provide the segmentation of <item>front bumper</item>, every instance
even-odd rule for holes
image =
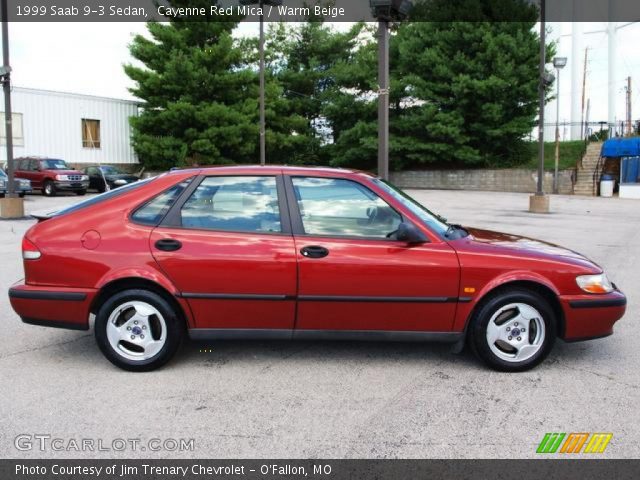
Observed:
[[[9,290],[9,296],[12,307],[25,323],[52,327],[82,330],[87,330],[89,326],[88,322],[91,304],[97,293],[97,290],[87,289],[35,286],[26,285],[20,282],[13,285]]]
[[[559,297],[565,320],[565,330],[562,338],[566,341],[581,341],[608,336],[612,334],[614,325],[624,314],[626,310],[627,299],[623,293],[617,290],[605,295],[576,295]]]
[[[83,181],[55,181],[54,184],[56,189],[62,191],[76,191],[87,190],[89,187],[89,182],[87,181],[81,182]]]

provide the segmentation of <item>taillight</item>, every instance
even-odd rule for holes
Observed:
[[[41,253],[35,244],[25,237],[23,237],[22,244],[22,253],[23,259],[28,260],[35,260],[41,258]]]

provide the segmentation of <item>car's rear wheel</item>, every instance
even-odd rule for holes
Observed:
[[[178,314],[162,296],[147,290],[132,289],[120,292],[107,299],[98,310],[95,323],[95,334],[98,345],[105,356],[115,365],[123,369],[133,371],[150,371],[167,363],[179,348],[183,335],[182,323]]]
[[[555,315],[548,301],[536,292],[517,289],[509,289],[494,295],[482,303],[474,315],[470,326],[469,339],[472,348],[478,357],[491,367],[497,370],[512,372],[523,371],[533,368],[544,360],[551,350],[555,341],[557,328]]]
[[[47,180],[44,182],[43,189],[43,194],[46,196],[55,196],[56,194],[56,189],[54,184],[51,180]]]

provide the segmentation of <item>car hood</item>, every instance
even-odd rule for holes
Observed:
[[[553,258],[557,260],[564,259],[572,263],[587,264],[599,270],[602,270],[597,264],[588,258],[581,254],[572,250],[550,243],[527,237],[487,230],[464,227],[469,232],[469,236],[463,238],[456,242],[456,248],[466,250],[475,249],[479,247],[489,249],[497,253],[502,250],[505,253],[516,253],[524,256]]]

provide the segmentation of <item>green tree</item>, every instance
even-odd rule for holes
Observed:
[[[231,34],[240,19],[230,18],[223,22],[214,17],[205,22],[188,18],[174,19],[167,23],[148,22],[149,39],[138,34],[130,46],[131,55],[145,66],[125,65],[125,72],[137,84],[130,92],[145,102],[141,115],[131,119],[133,130],[133,145],[142,163],[149,169],[164,169],[172,166],[196,163],[208,164],[255,161],[255,154],[258,138],[257,109],[257,94],[253,94],[255,87],[255,72],[243,67],[243,53]],[[208,6],[211,2],[207,0],[171,0],[171,6]]]
[[[523,139],[534,127],[537,114],[539,38],[535,30],[537,10],[522,0],[425,0],[417,3],[410,21],[400,25],[391,37],[390,158],[392,168],[396,169],[430,164],[505,165],[528,161],[528,151]],[[372,168],[375,164],[377,145],[376,44],[370,41],[362,44],[355,61],[344,67],[339,81],[347,98],[341,100],[358,117],[350,125],[344,122],[336,138],[334,164]],[[337,107],[334,118],[344,117]]]
[[[292,162],[307,164],[320,164],[328,162],[326,145],[332,142],[334,137],[333,124],[327,121],[326,110],[332,106],[337,99],[336,66],[346,64],[352,56],[362,25],[357,25],[345,32],[337,31],[324,23],[322,19],[312,18],[306,22],[290,26],[283,26],[273,30],[268,46],[270,51],[277,52],[270,63],[271,70],[283,89],[283,97],[288,101],[283,106],[286,110],[285,115],[292,115],[304,119],[304,125],[300,125],[296,133],[305,140],[304,147],[295,152]]]

